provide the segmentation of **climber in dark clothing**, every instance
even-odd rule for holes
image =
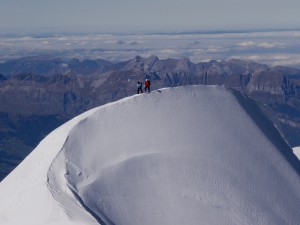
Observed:
[[[143,93],[142,88],[142,82],[138,81],[137,82],[137,94],[141,93],[139,92]]]

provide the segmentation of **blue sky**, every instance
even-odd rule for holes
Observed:
[[[133,0],[19,0],[0,0],[0,28],[2,32],[23,32],[74,31],[78,32],[83,31],[108,32],[161,31],[211,30],[233,30],[270,29],[279,29],[300,28],[300,0],[153,0],[149,1]]]

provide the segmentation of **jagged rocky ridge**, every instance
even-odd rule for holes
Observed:
[[[291,146],[300,146],[300,70],[283,67],[272,67],[254,62],[238,60],[217,61],[213,60],[208,62],[194,63],[187,58],[179,59],[160,59],[154,55],[144,59],[139,56],[124,62],[114,63],[103,60],[82,60],[74,59],[67,61],[57,58],[42,56],[40,57],[30,57],[9,61],[0,65],[0,90],[0,111],[2,115],[0,121],[0,151],[1,155],[10,152],[12,148],[9,140],[15,144],[17,139],[19,144],[15,149],[24,148],[28,152],[50,131],[67,120],[91,108],[135,94],[137,80],[152,79],[152,89],[198,84],[213,85],[221,85],[238,90],[256,100],[261,107],[285,137]],[[2,157],[1,165],[9,164],[13,167],[17,162],[8,162],[8,158]],[[27,127],[20,134],[20,127]],[[23,134],[30,132],[34,134],[27,136]]]

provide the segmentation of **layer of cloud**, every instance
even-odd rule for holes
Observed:
[[[283,43],[273,42],[261,42],[247,41],[243,41],[245,42],[241,42],[237,44],[238,46],[243,47],[249,47],[266,48],[275,48],[284,47],[284,44]]]
[[[132,34],[128,35],[108,34],[82,34],[24,35],[14,36],[0,35],[0,61],[2,61],[27,56],[43,54],[47,54],[65,58],[101,58],[114,61],[123,61],[138,55],[146,57],[152,55],[156,55],[160,58],[179,58],[188,57],[195,62],[205,61],[208,59],[214,59],[218,60],[222,59],[237,58],[251,60],[272,65],[286,65],[300,68],[300,57],[298,53],[300,50],[299,31],[274,31],[270,32],[227,33],[205,33],[183,34]]]
[[[264,63],[273,66],[284,66],[295,67],[300,68],[300,53],[298,54],[253,54],[238,56],[233,56],[230,58],[239,58],[245,60],[249,60]]]

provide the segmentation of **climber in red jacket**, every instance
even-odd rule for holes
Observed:
[[[150,92],[150,80],[148,79],[146,79],[145,84],[145,88],[144,89],[146,93],[148,91],[149,94]]]

